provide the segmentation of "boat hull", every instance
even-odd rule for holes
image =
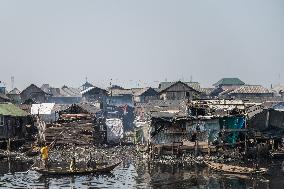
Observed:
[[[209,168],[217,171],[221,171],[234,174],[263,174],[267,173],[267,169],[263,168],[258,169],[245,167],[229,165],[218,163],[216,163],[207,161],[205,162],[204,162]]]
[[[57,169],[46,169],[34,168],[34,170],[43,175],[63,176],[78,175],[98,174],[101,173],[110,173],[114,168],[118,166],[121,162],[108,166],[103,167],[99,167],[95,169],[79,169],[74,171]]]

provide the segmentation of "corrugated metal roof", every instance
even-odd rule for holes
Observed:
[[[29,86],[21,92],[21,96],[23,94],[30,93],[32,91],[34,93],[43,93],[47,95],[52,95],[50,94],[45,92],[40,88],[34,84],[32,84]]]
[[[60,90],[60,94],[65,97],[80,97],[82,96],[80,90],[81,89],[70,87],[62,87]]]
[[[112,94],[113,96],[128,95],[132,95],[132,90],[130,89],[110,89],[109,92],[109,94]]]
[[[159,100],[154,100],[147,103],[137,103],[136,107],[144,108],[143,109],[144,111],[149,113],[150,112],[158,112],[163,111],[178,110],[184,112],[185,112],[187,107],[186,102],[187,101],[177,100],[169,100],[165,101]]]
[[[200,90],[199,91],[207,95],[210,95],[211,92],[214,91],[214,88],[200,88]]]
[[[29,115],[24,111],[18,107],[10,103],[3,103],[1,104],[0,105],[0,115],[3,115],[8,116],[8,115],[17,117],[21,117]]]
[[[144,90],[144,88],[133,88],[131,89],[134,96],[138,96],[139,93],[142,93],[140,92]]]
[[[52,94],[53,97],[82,97],[81,92],[79,88],[75,88],[66,86],[64,86],[61,88],[56,88],[50,87],[48,86],[50,85],[47,84],[43,85],[41,89],[45,91],[47,93]]]
[[[61,96],[60,91],[60,89],[58,88],[50,88],[46,91],[49,91],[46,93],[52,94],[52,96],[56,97],[57,96]]]
[[[159,85],[159,91],[162,91],[166,89],[174,84],[178,82],[180,82],[182,81],[178,81],[174,82],[161,82]],[[198,82],[181,82],[183,83],[187,85],[195,90],[200,92],[200,84]]]
[[[260,85],[244,85],[246,86],[242,86],[236,89],[229,93],[230,94],[241,94],[239,93],[246,94],[257,94],[272,93],[269,90],[264,87]]]
[[[92,87],[88,88],[86,90],[82,91],[81,90],[81,94],[84,94],[96,88],[100,90],[102,90],[106,92],[108,92],[104,89],[102,89],[98,87]]]
[[[77,104],[77,105],[88,112],[93,114],[101,111],[101,109],[97,106],[99,105],[89,102],[84,102]]]
[[[233,89],[227,89],[223,90],[223,91],[219,93],[219,96],[226,95],[235,90]]]
[[[47,93],[51,93],[50,92],[49,90],[50,88],[49,84],[44,84],[40,87],[41,89],[42,90]]]
[[[141,95],[149,90],[153,90],[158,93],[156,90],[150,87],[145,87],[147,88],[138,88],[132,89],[133,95],[136,96],[141,96]]]
[[[222,78],[222,79],[217,82],[218,83],[213,84],[213,86],[226,85],[244,85],[245,83],[238,78]]]
[[[84,94],[90,91],[96,87],[90,87],[86,89],[82,91],[81,90],[81,94]]]
[[[8,94],[13,95],[17,95],[21,93],[21,91],[19,89],[15,88],[8,93]]]
[[[177,112],[164,111],[161,111],[157,112],[153,112],[151,113],[151,117],[159,118],[160,117],[169,118],[180,117],[184,117],[187,115],[184,113],[179,111]]]
[[[200,84],[197,82],[185,82],[187,85],[191,87],[197,91],[202,92],[200,91],[201,87],[200,89]]]
[[[54,111],[60,111],[68,109],[71,105],[61,104],[55,104],[52,111],[56,112]]]

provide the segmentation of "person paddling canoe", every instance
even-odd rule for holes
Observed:
[[[49,150],[48,146],[44,145],[43,146],[41,149],[41,156],[43,164],[44,169],[48,169],[48,160]]]
[[[64,130],[60,133],[58,133],[60,134],[56,136],[53,142],[48,145],[44,144],[46,143],[44,142],[40,151],[41,153],[41,158],[43,163],[44,169],[48,169],[48,161],[49,151],[51,151],[51,150],[55,145],[59,136],[63,135],[61,134],[66,130]]]

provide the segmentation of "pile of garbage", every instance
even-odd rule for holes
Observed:
[[[105,147],[87,146],[64,145],[66,146],[55,146],[49,153],[49,164],[52,166],[57,166],[64,167],[69,165],[72,158],[75,158],[77,164],[82,167],[86,166],[89,161],[95,161],[99,165],[103,165],[116,163],[122,161],[127,161],[136,159],[137,155],[134,147],[128,146]],[[37,166],[40,165],[41,160],[39,155],[34,160]]]

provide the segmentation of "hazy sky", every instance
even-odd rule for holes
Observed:
[[[0,0],[0,63],[1,69],[0,80],[5,81],[9,88],[11,75],[15,77],[15,86],[22,89],[32,82],[40,86],[44,83],[48,83],[55,87],[59,87],[65,84],[76,87],[83,83],[87,75],[89,81],[101,87],[106,87],[113,77],[113,83],[125,86],[136,86],[140,79],[140,85],[158,85],[157,81],[188,80],[192,77],[194,81],[198,81],[204,86],[209,86],[223,77],[238,77],[245,82],[251,84],[261,84],[267,87],[271,84],[284,83],[284,0],[266,0],[170,0],[107,0],[95,1],[79,0],[75,1],[67,0],[41,1],[17,0]]]

